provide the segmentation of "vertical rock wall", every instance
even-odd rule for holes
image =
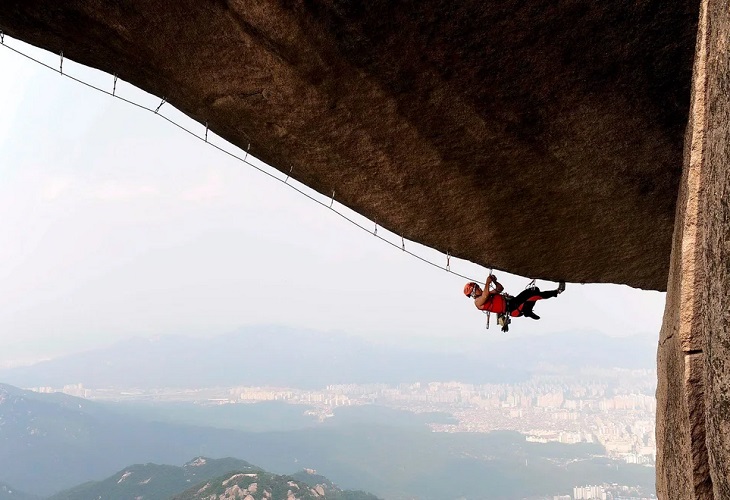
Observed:
[[[702,303],[697,293],[697,284],[704,279],[702,266],[698,265],[698,252],[701,242],[698,221],[702,188],[700,180],[704,162],[706,65],[707,45],[706,35],[707,17],[707,0],[703,0],[700,14],[693,77],[692,99],[686,136],[683,173],[678,197],[666,303],[658,351],[657,424],[657,493],[660,499],[712,499],[712,490],[707,463],[704,430],[704,341],[701,328],[693,318],[701,309]]]
[[[707,445],[715,499],[730,499],[730,5],[727,0],[710,0],[708,4],[707,71],[705,165],[703,172],[702,229],[704,244],[702,249],[701,262],[708,279],[703,280],[701,294],[704,307],[702,311],[700,325],[706,335],[705,355],[707,418]]]
[[[694,69],[691,107],[686,136],[683,174],[678,200],[666,306],[658,351],[657,428],[657,492],[660,499],[730,499],[730,333],[730,58],[727,51],[730,38],[730,11],[726,0],[703,0],[701,6]]]

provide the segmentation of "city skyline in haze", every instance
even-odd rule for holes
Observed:
[[[0,367],[91,349],[127,338],[173,334],[218,335],[249,325],[277,324],[340,333],[414,346],[448,346],[458,350],[502,336],[493,319],[490,331],[485,331],[484,317],[461,292],[465,280],[425,264],[369,235],[275,180],[193,138],[153,114],[94,91],[0,47],[0,214]],[[515,319],[510,334],[538,335],[567,330],[601,331],[611,335],[647,334],[658,337],[665,294],[616,285],[569,285],[565,294],[536,305],[542,320]],[[64,72],[111,90],[112,76],[65,61]],[[116,93],[155,108],[161,100],[120,81]],[[484,281],[487,270],[478,265],[451,258],[452,271]],[[494,270],[509,292],[518,293],[530,280]],[[5,37],[5,43],[56,65],[58,57]],[[204,128],[165,103],[159,112],[203,133]],[[434,262],[446,262],[445,255],[407,240],[408,249]],[[211,142],[235,151],[211,132]],[[557,284],[537,281],[544,290]],[[389,239],[400,244],[400,236],[390,234]],[[336,210],[351,213],[335,201]],[[284,176],[262,163],[265,170]]]

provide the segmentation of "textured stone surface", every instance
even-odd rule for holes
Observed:
[[[0,0],[0,26],[6,33],[106,71],[163,98],[219,134],[287,173],[329,197],[334,189],[336,199],[392,231],[458,257],[526,276],[582,282],[611,282],[658,290],[666,287],[677,188],[681,172],[683,135],[687,117],[698,0],[611,0],[592,2],[535,0],[494,2],[437,0],[414,1],[264,0],[127,0],[111,2],[96,0]]]
[[[704,215],[703,228],[705,243],[702,262],[708,276],[703,288],[703,301],[705,305],[701,317],[701,324],[707,336],[706,355],[707,385],[707,440],[715,499],[730,499],[730,9],[726,0],[710,0],[709,4],[708,69],[706,164],[703,184],[707,187],[702,211]]]
[[[695,500],[713,499],[713,487],[706,443],[706,414],[705,391],[706,382],[705,367],[705,354],[701,352],[684,353],[685,370],[684,377],[685,389],[685,398],[688,411],[690,447],[691,459],[691,469],[692,487]],[[676,476],[677,472],[675,469],[672,473]]]
[[[702,330],[695,316],[701,310],[702,302],[698,289],[704,276],[702,265],[698,262],[702,246],[700,203],[703,191],[701,181],[705,162],[704,147],[706,127],[706,60],[707,52],[706,29],[707,19],[705,1],[700,18],[694,63],[692,99],[685,142],[683,172],[679,188],[666,303],[658,350],[657,423],[657,494],[660,499],[684,499],[707,498],[708,483],[707,459],[704,447],[705,406],[704,396],[698,400],[692,398],[703,394],[703,369],[697,358],[704,346]]]
[[[730,54],[728,48],[730,37],[730,13],[726,0],[703,0],[699,25],[691,107],[685,152],[685,165],[679,192],[666,307],[658,354],[659,383],[657,393],[657,491],[661,499],[729,499],[730,495],[730,340]]]
[[[657,418],[656,425],[657,458],[656,471],[657,476],[656,485],[658,498],[665,500],[694,499],[693,486],[693,470],[690,446],[689,414],[685,398],[684,369],[684,355],[679,347],[678,337],[676,333],[677,300],[673,301],[671,281],[658,354]]]

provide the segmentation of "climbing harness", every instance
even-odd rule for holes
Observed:
[[[507,305],[505,313],[497,313],[497,324],[502,328],[502,332],[506,333],[509,329],[509,325],[511,320],[509,308],[510,300],[514,298],[513,296],[506,293],[500,294],[504,297]],[[537,289],[536,279],[532,279],[525,288],[525,290],[533,289]],[[486,315],[486,328],[488,331],[490,324],[490,311],[483,311]],[[494,270],[490,268],[489,272],[489,276],[493,276],[492,271]]]

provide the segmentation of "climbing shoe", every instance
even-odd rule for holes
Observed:
[[[563,281],[560,281],[557,290],[558,294],[560,294],[565,291],[566,285],[567,284]]]

